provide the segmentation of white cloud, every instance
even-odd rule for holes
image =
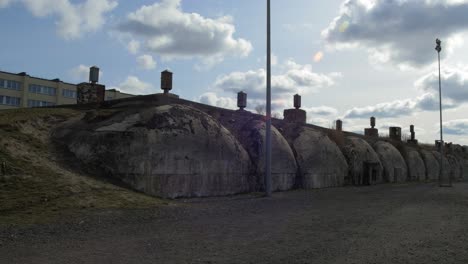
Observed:
[[[302,95],[312,92],[317,92],[319,89],[333,86],[337,79],[342,75],[335,73],[325,74],[315,73],[312,69],[312,65],[301,65],[289,59],[285,64],[280,67],[284,73],[272,76],[272,88],[274,99],[280,102],[286,98],[292,101],[292,95],[298,93]],[[251,99],[261,99],[265,98],[266,72],[263,68],[244,72],[233,72],[229,74],[220,76],[217,78],[214,84],[215,89],[227,92],[232,92],[236,93],[240,91],[246,92]]]
[[[65,39],[75,39],[81,37],[84,33],[96,31],[102,27],[105,22],[104,15],[114,9],[117,5],[117,1],[111,0],[88,0],[77,3],[77,1],[63,0],[0,0],[0,7],[6,7],[9,3],[16,2],[22,3],[34,16],[38,17],[57,16],[58,20],[56,21],[57,31],[60,36]]]
[[[443,58],[450,55],[455,47],[461,45],[463,41],[459,34],[468,30],[468,1],[445,1],[439,0],[435,1],[425,0],[346,0],[341,7],[340,13],[321,34],[331,47],[339,48],[366,48],[372,59],[382,62],[390,62],[403,67],[418,67],[432,63],[436,59],[435,44],[435,37],[442,39],[443,52],[440,54]]]
[[[252,49],[251,43],[244,39],[240,38],[234,38],[235,28],[232,22],[232,18],[227,16],[214,19],[204,17],[196,13],[184,13],[181,7],[181,0],[163,0],[159,3],[147,6],[145,5],[136,11],[129,14],[124,22],[120,24],[119,29],[121,32],[129,34],[135,39],[139,39],[144,41],[144,48],[149,51],[159,55],[164,59],[191,58],[199,58],[203,60],[205,64],[212,65],[221,61],[227,56],[239,56],[243,57],[248,55]]]
[[[301,108],[307,112],[308,116],[317,116],[315,115],[324,116],[336,116],[338,113],[337,109],[331,107],[325,106],[319,106],[319,107]]]
[[[373,106],[360,107],[356,107],[346,112],[345,118],[368,118],[372,116],[381,118],[396,117],[411,115],[414,111],[416,107],[416,101],[409,99],[403,100],[397,100],[390,102],[381,103]]]
[[[423,94],[416,98],[398,100],[377,104],[373,106],[359,107],[353,108],[346,112],[345,118],[367,118],[371,116],[379,117],[383,118],[408,116],[421,111],[439,111],[440,107],[439,96],[439,80],[438,69],[434,69],[417,80],[413,85]],[[468,66],[462,65],[458,65],[455,67],[445,65],[441,73],[442,94],[443,110],[454,109],[464,104],[468,103]]]
[[[0,0],[0,8],[6,7],[6,6],[10,4],[11,0]]]
[[[202,94],[197,100],[201,103],[219,107],[229,109],[236,109],[237,107],[237,102],[234,98],[226,97],[219,97],[216,93],[210,92],[209,92]]]
[[[131,40],[128,44],[127,47],[128,51],[132,54],[137,54],[140,48],[140,42],[139,42],[135,40]]]
[[[271,65],[274,66],[278,65],[278,57],[274,54],[272,54],[271,57]]]
[[[128,76],[126,80],[121,83],[116,87],[111,87],[111,89],[116,89],[121,91],[122,92],[137,95],[141,95],[153,93],[152,88],[153,90],[153,86],[152,84],[141,81],[138,77],[132,76]]]
[[[461,65],[457,67],[444,66],[441,72],[442,95],[444,99],[445,98],[450,100],[455,103],[459,104],[468,102],[468,67]],[[438,94],[439,90],[439,78],[438,71],[437,70],[425,75],[415,82],[415,86],[424,91],[430,92]]]
[[[415,138],[418,139],[418,137],[422,136],[427,135],[427,131],[425,129],[418,126],[415,126],[414,131],[415,129]],[[409,126],[403,126],[402,129],[402,134],[410,136],[411,135],[410,128]]]
[[[138,65],[141,69],[148,70],[155,69],[156,67],[156,63],[152,56],[147,54],[146,54],[138,57],[137,60]]]
[[[80,82],[85,82],[89,81],[89,74],[91,66],[81,64],[77,66],[68,71],[68,75],[75,81]],[[100,78],[104,75],[104,72],[101,70],[99,70],[99,74]]]
[[[468,119],[460,119],[456,120],[453,120],[445,122],[443,122],[443,127],[444,133],[451,135],[467,135],[468,133]]]
[[[327,119],[319,117],[315,117],[307,116],[307,123],[315,125],[326,128],[333,128],[335,124],[334,125],[334,120],[330,119]]]
[[[380,124],[379,125],[378,120],[376,120],[377,127],[380,131],[384,131],[389,132],[389,128],[392,127],[398,127],[402,128],[403,126],[399,123],[391,122],[387,122]]]
[[[286,62],[276,65],[279,73],[272,76],[272,112],[282,113],[284,109],[291,108],[293,103],[293,95],[297,93],[304,95],[308,93],[318,92],[321,88],[327,88],[333,86],[337,80],[341,78],[341,73],[320,74],[313,71],[311,65],[302,65],[298,64],[292,60],[287,60]],[[222,107],[226,105],[233,106],[229,108],[236,108],[236,100],[238,92],[243,91],[247,93],[247,109],[250,111],[255,111],[255,107],[261,105],[265,105],[266,89],[266,73],[264,69],[260,69],[241,72],[234,72],[224,75],[218,76],[212,86],[212,90],[198,99],[205,103]],[[330,107],[321,107],[309,108],[305,109],[312,114],[319,115],[332,115],[337,113],[337,110]]]
[[[90,66],[85,66],[87,65],[80,64],[69,71],[69,74],[71,78],[75,81],[81,82],[85,82],[88,81],[89,77]],[[99,74],[102,75],[102,73]]]
[[[410,99],[396,100],[389,102],[380,103],[373,106],[359,107],[352,108],[352,109],[347,111],[344,118],[368,118],[372,116],[383,118],[393,118],[405,116],[409,116],[421,111],[435,111],[439,110],[439,97],[431,93],[426,93],[414,99]],[[444,101],[443,99],[443,109],[450,109],[458,106],[448,100]]]
[[[279,63],[279,59],[277,55],[273,53],[271,55],[271,65],[273,66],[277,66]],[[262,60],[262,58],[257,58],[257,63],[261,64],[265,64],[266,66],[267,56],[264,56]]]

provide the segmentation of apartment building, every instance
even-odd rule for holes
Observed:
[[[16,74],[0,71],[0,109],[10,109],[22,107],[29,107],[50,106],[62,104],[76,104],[76,85],[64,82],[58,79],[49,80],[30,76],[24,72]]]
[[[69,104],[77,104],[77,85],[75,84],[64,82],[59,79],[44,79],[30,76],[24,72],[18,74],[0,71],[0,110],[5,109],[12,109],[26,107],[34,107],[49,106]],[[130,97],[133,97],[134,95],[122,93],[116,89],[105,90],[105,100],[112,100]]]

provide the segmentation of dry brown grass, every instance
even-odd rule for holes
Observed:
[[[75,173],[64,168],[57,163],[50,144],[49,137],[51,131],[55,126],[68,119],[79,117],[82,113],[68,109],[23,109],[8,111],[0,111],[0,164],[5,161],[6,167],[6,175],[0,174],[0,224],[28,224],[51,220],[55,216],[68,212],[73,212],[96,208],[134,208],[154,206],[161,203],[160,200],[119,187],[106,182]]]

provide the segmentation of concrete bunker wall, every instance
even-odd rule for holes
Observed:
[[[382,164],[383,168],[383,180],[386,182],[396,183],[405,182],[407,179],[407,166],[405,161],[403,157],[397,149],[391,144],[387,142],[382,141],[378,141],[373,145],[374,149],[378,156]]]
[[[298,186],[307,189],[321,188],[342,186],[344,183],[344,179],[347,173],[348,167],[344,157],[336,144],[327,137],[324,133],[303,125],[290,123],[281,125],[280,129],[292,148],[295,155],[298,166]]]
[[[449,182],[449,179],[451,172],[450,164],[447,158],[444,155],[443,162],[443,169],[442,182],[445,183]],[[436,151],[432,151],[433,154],[435,158],[439,163],[439,167],[440,165],[441,156],[440,153]],[[439,169],[440,171],[440,166]],[[440,175],[440,172],[439,173]]]
[[[383,167],[376,152],[374,150],[366,141],[358,137],[348,136],[345,140],[345,145],[342,150],[349,167],[349,171],[346,183],[354,185],[365,185],[381,183],[383,182]]]
[[[450,165],[450,177],[451,177],[453,181],[462,181],[463,179],[463,166],[461,161],[457,156],[449,154],[447,157],[448,160]]]
[[[118,178],[133,188],[153,195],[170,198],[181,197],[213,196],[263,190],[264,148],[263,144],[265,136],[264,117],[245,111],[235,111],[213,107],[171,97],[154,96],[112,103],[105,102],[103,109],[94,110],[101,116],[68,127],[68,149],[97,174],[105,174]],[[337,147],[330,130],[306,124],[288,123],[282,120],[273,119],[272,135],[273,145],[272,161],[273,190],[288,190],[295,187],[318,188],[341,186],[346,183],[359,185],[380,183],[384,180],[402,182],[408,173],[419,179],[431,179],[438,175],[437,153],[411,150],[409,155],[405,152],[406,159],[389,143],[379,143],[377,138],[369,139],[347,132],[340,132],[344,136]],[[463,173],[468,172],[468,161],[457,156],[458,160],[446,159],[446,175],[460,174],[454,166]],[[108,110],[118,110],[118,114],[106,116]],[[373,142],[374,149],[366,141]]]
[[[148,194],[167,198],[186,197],[219,196],[251,191],[252,178],[250,174],[250,159],[243,147],[231,133],[210,116],[193,108],[180,105],[167,105],[139,110],[137,113],[126,112],[98,121],[87,126],[81,122],[68,127],[68,148],[87,168],[91,168],[96,173],[103,173],[119,179],[133,188]]]
[[[258,120],[250,120],[235,128],[231,126],[234,134],[248,152],[253,165],[253,170],[252,174],[256,177],[255,191],[260,191],[264,190],[265,160],[265,143],[266,129],[265,122]],[[272,185],[272,191],[283,191],[292,189],[295,185],[297,170],[297,165],[293,152],[285,138],[282,135],[273,125],[272,128],[272,161],[271,165]]]
[[[423,149],[421,150],[420,151],[421,157],[423,160],[425,165],[426,171],[426,180],[429,181],[435,181],[439,179],[440,169],[439,162],[431,151]]]
[[[463,180],[466,181],[468,180],[468,160],[462,158],[461,161],[462,166],[463,170],[462,172],[463,176]]]
[[[408,180],[411,181],[426,181],[426,166],[421,156],[417,150],[413,148],[407,147],[405,149],[404,147],[405,155],[404,155],[408,168]]]

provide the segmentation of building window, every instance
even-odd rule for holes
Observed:
[[[71,98],[76,98],[76,91],[64,89],[62,92],[62,96],[64,97]]]
[[[0,95],[0,104],[5,105],[14,106],[19,107],[21,103],[21,98],[16,97],[4,96]]]
[[[52,102],[51,102],[35,100],[28,100],[28,107],[42,107],[53,106],[56,104]]]
[[[109,100],[108,101],[113,99],[114,98],[109,96],[105,98],[107,99],[105,100]]]
[[[0,88],[3,88],[12,90],[16,90],[20,91],[21,89],[21,83],[19,82],[10,80],[6,80],[0,79]]]
[[[44,86],[34,84],[30,84],[32,85],[29,85],[29,92],[33,93],[42,94],[53,96],[57,95],[56,94],[56,88]]]

